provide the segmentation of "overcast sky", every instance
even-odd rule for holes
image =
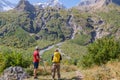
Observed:
[[[81,1],[79,0],[60,0],[60,2],[61,2],[68,8],[75,6]],[[35,3],[42,2],[46,2],[50,0],[27,0],[31,3]],[[7,0],[13,3],[18,3],[20,1],[18,0]]]

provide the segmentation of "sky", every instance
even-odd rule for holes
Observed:
[[[70,8],[77,5],[80,1],[81,0],[60,0],[60,2],[61,2],[68,8]],[[31,3],[35,3],[42,2],[46,2],[50,0],[27,0]],[[18,3],[20,1],[18,0],[7,0],[13,3]]]

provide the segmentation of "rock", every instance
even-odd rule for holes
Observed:
[[[22,67],[16,66],[14,67],[10,67],[4,70],[3,74],[0,78],[0,80],[23,80],[30,77],[24,70]]]
[[[84,76],[82,75],[80,71],[76,71],[76,76],[77,76],[76,80],[83,80]]]

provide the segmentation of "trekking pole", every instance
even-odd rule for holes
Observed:
[[[44,61],[41,57],[41,61],[42,63],[44,68],[44,72],[47,73],[46,67],[45,66]]]

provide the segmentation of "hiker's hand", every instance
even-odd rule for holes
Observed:
[[[43,61],[42,57],[41,59],[40,57],[40,61]]]

